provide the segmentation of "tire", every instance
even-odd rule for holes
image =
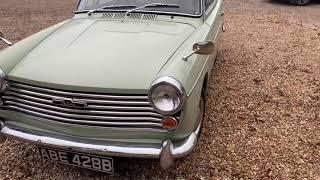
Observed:
[[[307,4],[312,0],[290,0],[291,4],[298,5],[298,6],[302,6]]]
[[[199,104],[200,114],[200,123],[199,121],[200,130],[197,137],[197,142],[200,138],[202,133],[203,125],[205,114],[205,103],[206,105],[205,100],[206,98],[204,94],[202,93],[201,97],[200,98]]]

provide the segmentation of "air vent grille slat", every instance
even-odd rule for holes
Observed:
[[[154,14],[144,14],[142,19],[149,20],[155,20],[156,19],[156,15]]]
[[[141,19],[142,14],[130,14],[129,17],[131,19]]]
[[[104,13],[104,15],[103,16],[107,18],[113,18],[114,17],[114,13]]]
[[[113,17],[115,19],[121,19],[126,17],[125,13],[115,13]]]
[[[155,14],[149,14],[133,13],[129,14],[128,16],[124,13],[118,13],[118,12],[116,13],[108,12],[103,14],[103,17],[111,19],[133,19],[150,20],[155,20],[157,19],[157,15]]]

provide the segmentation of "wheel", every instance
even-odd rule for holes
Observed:
[[[291,3],[297,5],[301,6],[305,5],[311,1],[309,0],[290,0]]]

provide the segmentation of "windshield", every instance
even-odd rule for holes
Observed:
[[[102,8],[108,6],[118,5],[123,6],[123,5],[128,6],[128,5],[133,6],[139,7],[143,6],[147,4],[156,3],[175,4],[181,6],[177,8],[171,7],[151,7],[139,9],[137,12],[140,11],[146,12],[144,11],[152,12],[154,11],[167,13],[174,14],[196,15],[200,15],[201,11],[200,0],[81,0],[78,7],[77,11],[87,11],[95,9]],[[119,8],[115,9],[104,9],[107,11],[126,11],[129,9],[127,8]]]

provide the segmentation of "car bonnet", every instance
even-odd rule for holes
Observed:
[[[82,19],[74,19],[66,24],[43,41],[23,58],[11,71],[8,75],[9,79],[22,82],[50,87],[67,89],[72,90],[93,91],[114,92],[125,92],[129,90],[143,91],[148,89],[154,78],[164,65],[181,45],[192,33],[195,29],[193,26],[181,23],[157,21],[134,21],[112,20]]]

